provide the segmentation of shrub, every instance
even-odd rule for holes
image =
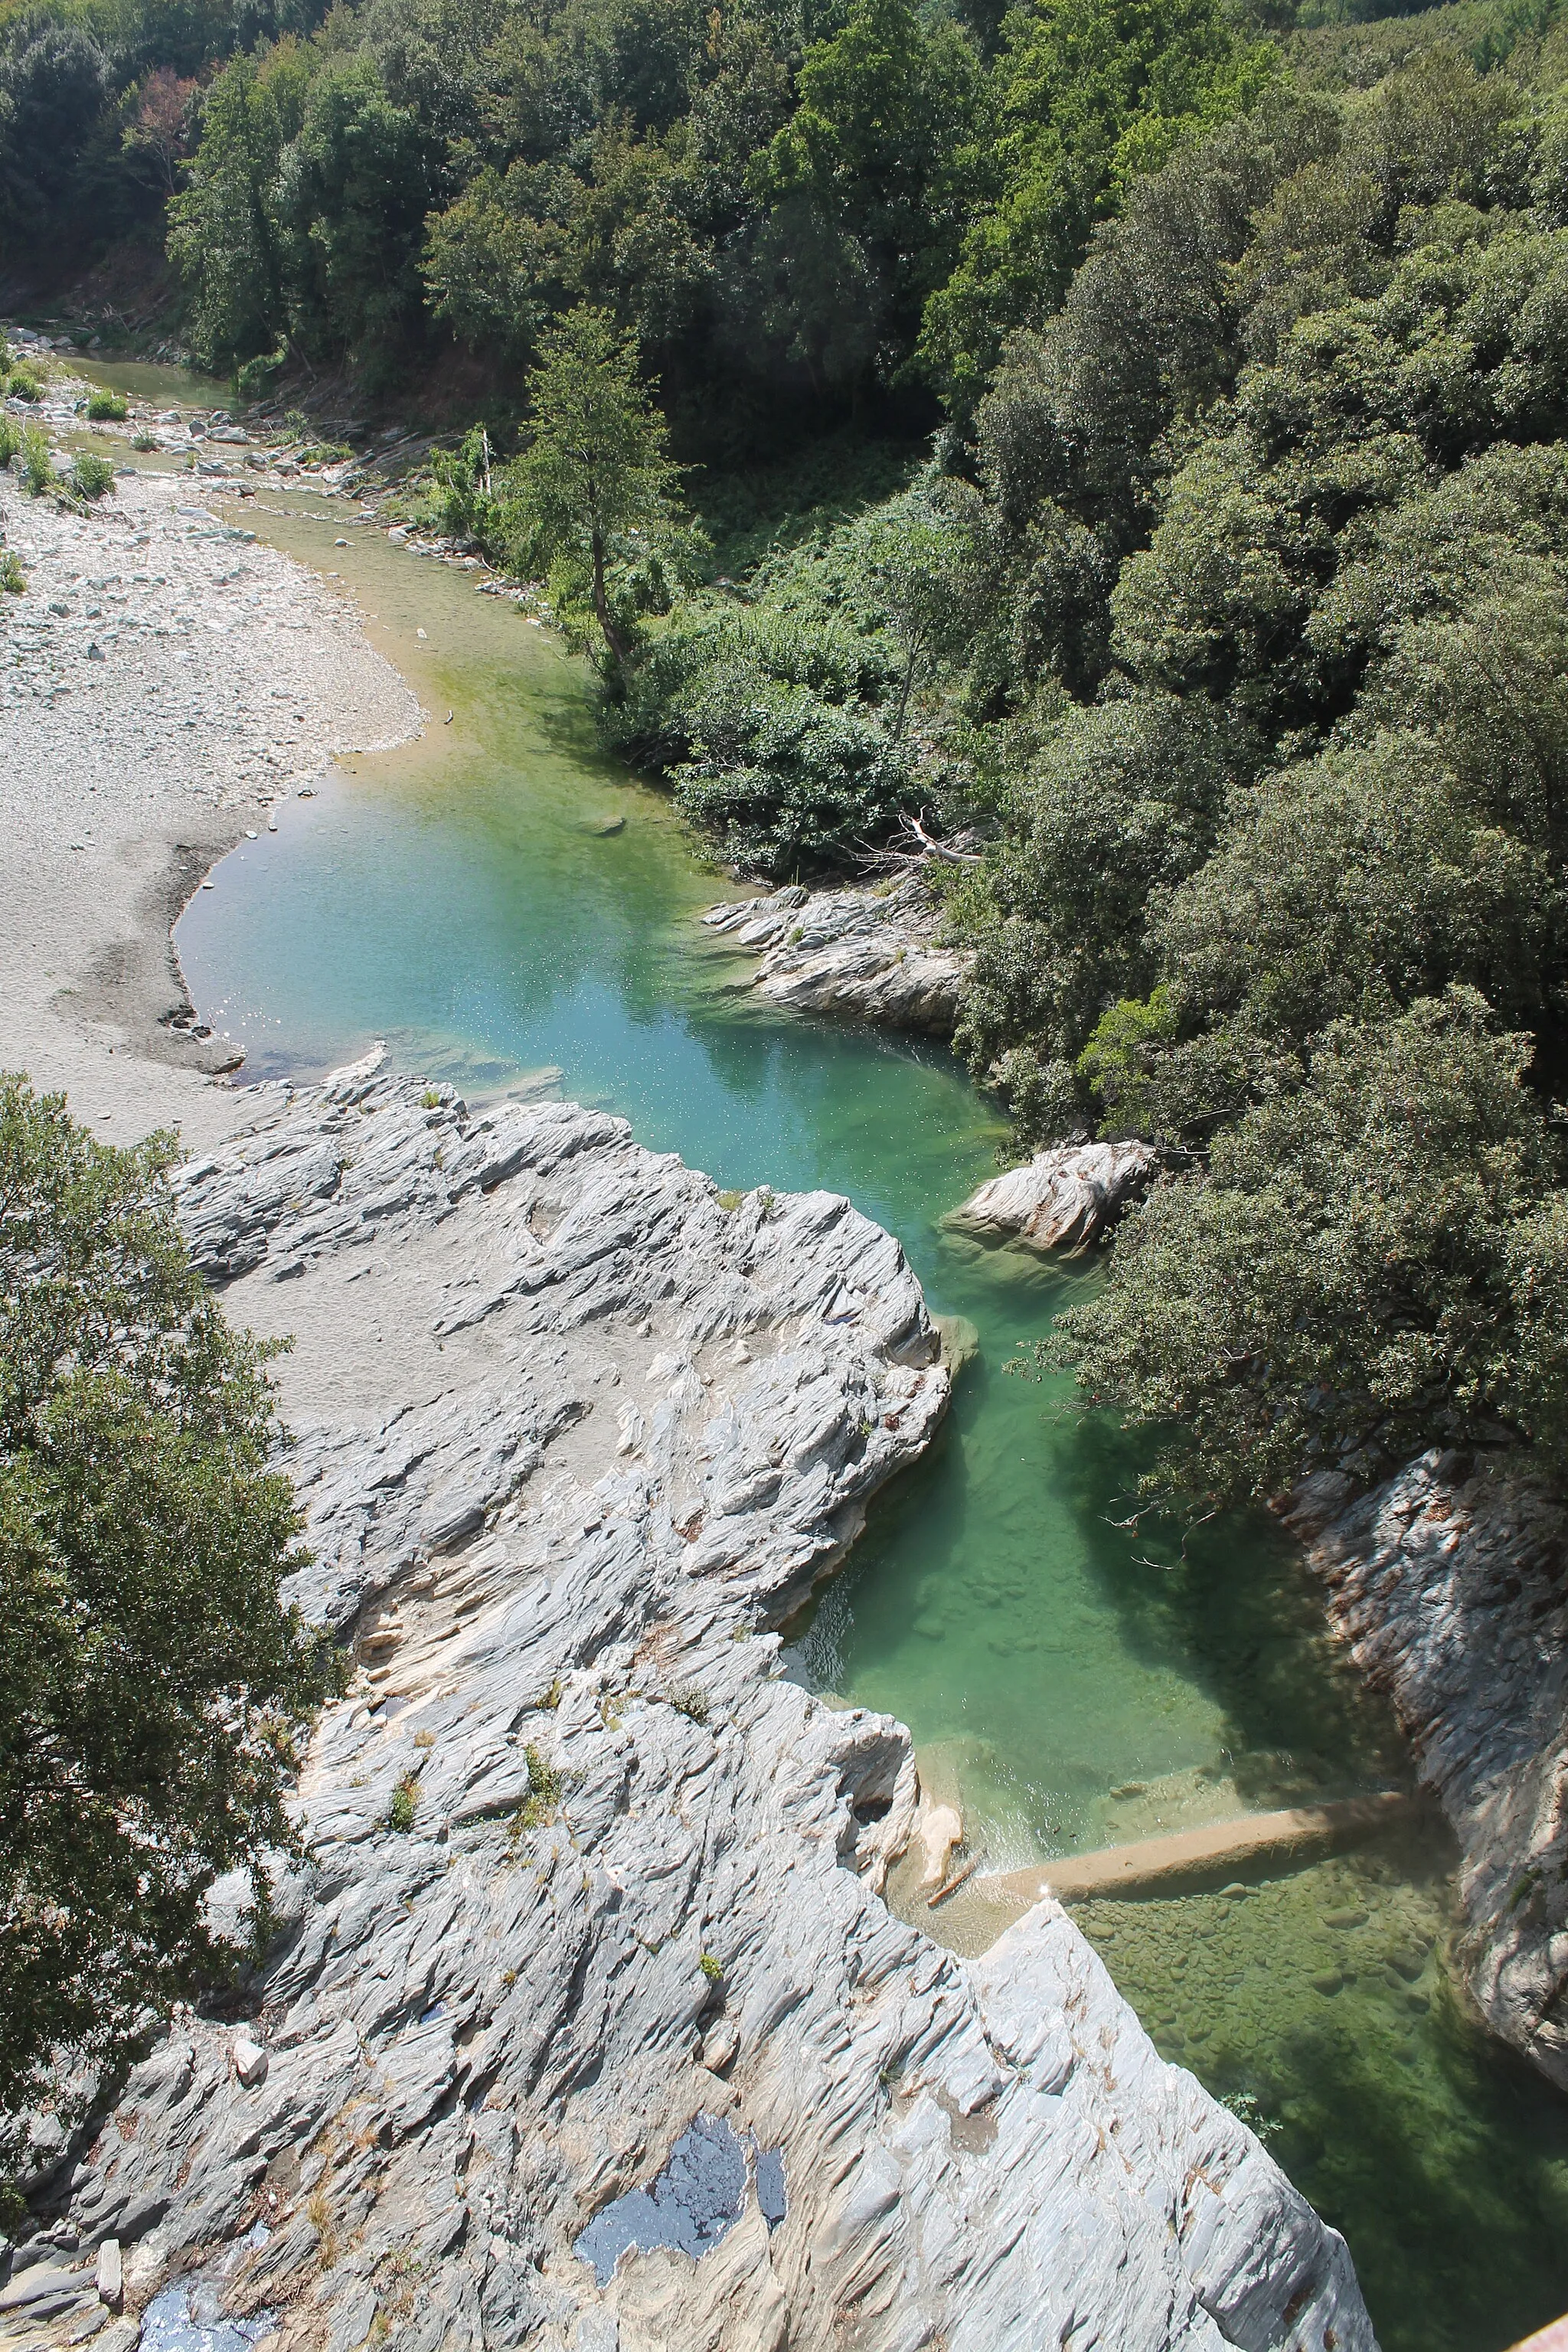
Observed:
[[[25,365],[12,368],[7,375],[5,388],[9,397],[26,403],[36,403],[40,399],[43,388],[41,380],[34,371]]]
[[[18,594],[25,592],[26,581],[20,561],[14,551],[6,551],[0,554],[0,591]]]
[[[405,1774],[399,1780],[393,1794],[387,1816],[387,1826],[393,1832],[405,1835],[413,1829],[419,1796],[417,1780],[412,1774]]]
[[[62,1097],[37,1097],[21,1078],[0,1082],[0,1721],[5,1722],[4,1837],[0,1839],[0,2116],[30,2103],[42,2070],[62,2047],[100,2064],[149,2016],[199,1990],[221,1958],[203,1913],[205,1893],[220,1873],[248,1866],[262,1887],[268,1850],[297,1846],[285,1802],[287,1729],[333,1685],[332,1653],[279,1601],[279,1584],[305,1560],[292,1542],[300,1520],[287,1480],[268,1470],[274,1421],[264,1349],[230,1330],[187,1255],[163,1176],[178,1152],[170,1133],[127,1151],[102,1146],[68,1118]]]
[[[19,448],[24,485],[29,494],[37,497],[54,488],[58,480],[51,446],[46,434],[37,426],[28,425],[22,429]]]
[[[711,1983],[721,1981],[723,1975],[722,1963],[712,1954],[704,1950],[700,1957],[700,1969],[705,1979]]]
[[[154,451],[159,446],[155,436],[144,431],[140,431],[132,436],[131,446],[133,450],[143,454]]]
[[[73,460],[68,478],[71,488],[83,499],[94,501],[113,490],[114,470],[110,461],[94,452],[79,452]]]
[[[0,411],[0,469],[7,467],[21,447],[22,435],[16,422]]]
[[[108,390],[98,390],[89,396],[87,405],[87,416],[90,422],[123,422],[128,415],[128,403],[125,395]]]
[[[526,1831],[546,1825],[552,1818],[563,1791],[563,1777],[548,1764],[536,1746],[530,1742],[525,1750],[529,1794],[512,1822],[510,1835],[514,1846]]]

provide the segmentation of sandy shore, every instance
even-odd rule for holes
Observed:
[[[297,562],[223,521],[189,475],[136,474],[83,519],[25,494],[14,472],[0,473],[0,525],[28,577],[25,594],[0,597],[0,1066],[68,1093],[73,1108],[106,1137],[126,1141],[157,1124],[177,1123],[194,1149],[210,1145],[247,1114],[224,1070],[235,1055],[221,1038],[194,1037],[169,928],[209,866],[248,831],[262,830],[278,798],[312,785],[333,753],[395,743],[416,730],[421,715],[411,689],[365,640],[353,604]]]

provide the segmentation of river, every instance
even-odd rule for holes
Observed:
[[[1265,1519],[1233,1518],[1190,1541],[1121,1525],[1132,1464],[1117,1433],[1070,1413],[1067,1391],[1007,1369],[1094,1271],[960,1239],[941,1220],[994,1165],[1002,1124],[945,1052],[901,1038],[767,1013],[744,991],[745,966],[695,922],[703,905],[733,893],[668,807],[596,751],[581,670],[549,635],[456,568],[395,550],[346,503],[314,492],[247,500],[243,520],[359,602],[372,639],[414,685],[432,721],[418,742],[349,761],[225,860],[178,925],[177,948],[201,1015],[245,1046],[248,1075],[313,1074],[384,1037],[395,1063],[482,1093],[526,1083],[625,1114],[637,1137],[735,1187],[833,1188],[899,1235],[937,1312],[968,1318],[978,1342],[932,1455],[879,1504],[846,1569],[789,1637],[789,1669],[839,1697],[889,1709],[911,1725],[927,1781],[957,1793],[987,1858],[1007,1864],[1303,1799],[1409,1783],[1394,1727],[1333,1653],[1297,1556]],[[1493,2352],[1568,2306],[1568,2105],[1468,2021],[1447,1987],[1452,1850],[1430,1829],[1263,1883],[1250,1895],[1080,1906],[1078,1916],[1160,2045],[1248,2117],[1313,2204],[1346,2233],[1385,2352]]]

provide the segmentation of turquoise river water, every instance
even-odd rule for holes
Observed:
[[[1001,1125],[946,1053],[895,1037],[767,1014],[744,992],[745,967],[694,922],[700,907],[729,892],[666,805],[596,751],[581,673],[546,633],[456,569],[399,552],[318,490],[291,502],[247,501],[244,520],[359,601],[372,637],[416,688],[433,721],[416,743],[345,761],[311,798],[289,797],[276,832],[237,848],[180,922],[178,950],[202,1015],[246,1046],[249,1075],[314,1073],[384,1037],[395,1062],[483,1093],[552,1070],[563,1094],[624,1113],[642,1142],[675,1151],[726,1186],[833,1187],[900,1236],[936,1311],[970,1318],[979,1342],[931,1456],[880,1501],[847,1569],[790,1639],[790,1668],[822,1690],[896,1712],[912,1727],[927,1781],[954,1790],[988,1858],[1009,1864],[1309,1796],[1402,1785],[1408,1768],[1394,1727],[1333,1654],[1296,1556],[1264,1520],[1231,1519],[1187,1545],[1118,1525],[1131,1465],[1116,1433],[1068,1416],[1063,1394],[1006,1369],[1093,1272],[961,1240],[941,1220],[994,1166]],[[1260,2127],[1294,2179],[1349,2240],[1386,2352],[1493,2352],[1568,2306],[1568,2106],[1470,2025],[1448,1988],[1451,1851],[1428,1829],[1262,1884],[1248,1895],[1080,1906],[1079,1916],[1159,2043]]]

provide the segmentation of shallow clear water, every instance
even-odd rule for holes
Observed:
[[[696,910],[729,887],[702,866],[666,805],[595,752],[578,672],[545,635],[453,569],[398,553],[321,497],[288,513],[247,502],[246,522],[341,580],[431,716],[419,743],[353,761],[312,799],[288,801],[277,832],[235,852],[181,921],[177,945],[202,1014],[245,1045],[251,1074],[320,1069],[384,1036],[396,1062],[481,1090],[556,1070],[563,1093],[622,1111],[646,1144],[674,1150],[726,1186],[833,1187],[900,1235],[936,1311],[969,1318],[978,1343],[932,1455],[879,1503],[847,1570],[792,1634],[791,1670],[846,1697],[896,1711],[913,1727],[926,1780],[962,1797],[975,1842],[1009,1863],[1291,1800],[1396,1783],[1407,1769],[1392,1725],[1329,1650],[1316,1598],[1268,1521],[1232,1520],[1179,1549],[1117,1524],[1132,1467],[1115,1434],[1067,1417],[1064,1393],[1005,1370],[1090,1272],[973,1244],[942,1230],[942,1216],[994,1167],[999,1124],[945,1054],[894,1038],[763,1015],[740,986],[746,970],[694,924]],[[1556,2219],[1568,2182],[1568,2107],[1508,2063],[1442,2000],[1416,2015],[1407,1980],[1378,1960],[1330,1997],[1310,1985],[1322,1937],[1310,1871],[1265,1889],[1194,1974],[1194,1901],[1118,1906],[1106,1957],[1167,2047],[1226,2095],[1252,2100],[1303,2186],[1352,2240],[1388,2352],[1490,2352],[1568,2305],[1568,2254]],[[1386,1883],[1440,1948],[1448,1931],[1447,1853],[1427,1847],[1322,1866]],[[1419,2288],[1446,2264],[1481,2278],[1506,2241],[1510,2299],[1486,2303]],[[1207,2039],[1169,1991],[1184,1967],[1225,2034]],[[1479,2166],[1488,2193],[1460,2196],[1455,2184]]]

